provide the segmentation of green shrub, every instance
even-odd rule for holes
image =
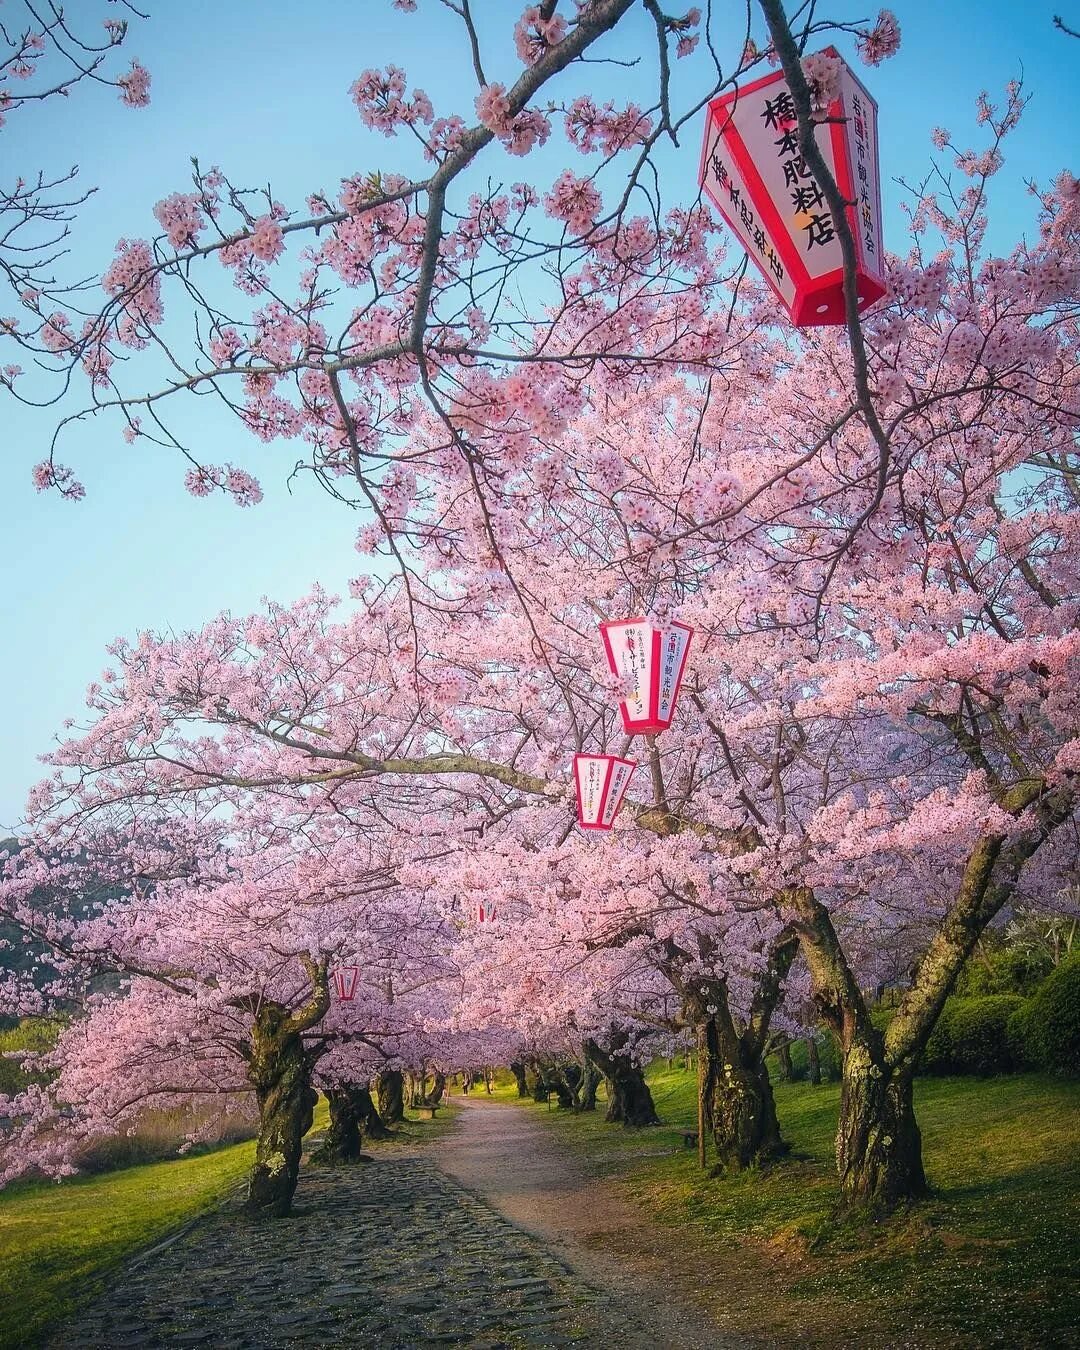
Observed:
[[[965,966],[957,982],[955,994],[964,998],[1001,994],[1031,994],[1053,969],[1050,953],[1024,946],[1012,946],[1003,948],[986,956],[972,958]]]
[[[1060,964],[1048,977],[1028,1002],[1022,1017],[1017,1019],[1016,1030],[1022,1038],[1025,1055],[1031,1064],[1038,1067],[1075,1073],[1080,1071],[1080,952]]]
[[[1023,998],[1014,994],[999,994],[968,998],[953,998],[947,1001],[943,1015],[948,1042],[947,1061],[952,1072],[987,1076],[1014,1071],[1018,1066],[1011,1053],[1008,1030],[1009,1020],[1023,1004]]]
[[[950,1017],[951,1005],[955,1000],[949,999],[946,1003],[928,1040],[920,1059],[919,1072],[931,1074],[944,1074],[952,1071],[952,1041],[950,1029]]]

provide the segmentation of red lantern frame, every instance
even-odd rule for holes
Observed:
[[[475,917],[478,924],[482,925],[494,923],[497,918],[497,905],[485,905],[485,902],[481,901],[476,903],[475,912]]]
[[[610,670],[617,677],[635,674],[639,681],[638,693],[634,698],[621,701],[620,706],[624,729],[628,735],[651,734],[667,729],[672,721],[694,632],[691,626],[675,622],[663,633],[643,617],[600,623],[600,629]],[[644,642],[636,643],[634,630],[646,629],[649,640],[647,654]],[[642,696],[646,691],[642,684],[647,685],[647,704]]]
[[[583,829],[610,830],[636,767],[636,762],[605,754],[597,755],[575,754],[573,763],[577,800],[577,821]]]
[[[352,1001],[355,997],[359,981],[359,968],[355,966],[338,966],[333,973],[333,979],[338,999],[344,1002]]]
[[[775,121],[772,133],[756,126],[751,112],[757,95],[766,90],[777,97],[790,92],[783,71],[776,71],[710,102],[699,168],[699,184],[738,238],[797,327],[845,324],[842,259],[828,209],[815,214],[811,205],[793,214],[788,198],[798,205],[786,189],[801,182],[820,199],[820,191],[796,149],[787,148],[792,177],[785,170],[784,213],[777,207],[778,190],[771,191],[762,174],[776,172],[775,150],[760,145],[756,161],[744,135],[753,130],[777,146],[784,144],[792,120]],[[830,105],[816,138],[844,199],[854,203],[845,212],[856,247],[859,312],[867,309],[886,293],[884,269],[876,102],[833,47],[819,54],[841,60],[841,94]],[[833,232],[822,255],[836,264],[812,277],[792,227],[804,231],[827,219],[818,229]],[[807,233],[807,258],[814,237]]]

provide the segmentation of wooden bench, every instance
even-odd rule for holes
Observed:
[[[681,1136],[684,1146],[688,1148],[696,1147],[698,1140],[698,1132],[696,1131],[682,1131]]]
[[[426,1119],[434,1119],[439,1108],[436,1106],[417,1106],[412,1109],[417,1116]]]

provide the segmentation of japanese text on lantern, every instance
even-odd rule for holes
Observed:
[[[825,200],[819,185],[798,148],[799,135],[796,112],[790,92],[785,87],[772,100],[766,99],[761,116],[768,130],[781,133],[774,141],[779,163],[794,211],[793,219],[798,228],[805,233],[805,251],[830,243],[836,236],[832,213],[825,208]]]
[[[684,653],[690,638],[690,631],[683,627],[674,627],[662,635],[662,650],[658,714],[660,721],[669,721],[673,711],[673,705],[682,671]]]
[[[774,285],[784,300],[790,303],[794,296],[794,286],[769,235],[755,214],[744,182],[733,160],[724,155],[718,136],[711,149],[704,186],[742,242],[748,253],[759,258],[763,267],[767,268]]]
[[[607,794],[600,820],[601,825],[610,826],[614,819],[635,766],[625,760],[615,759],[612,765]]]
[[[839,228],[823,188],[802,151],[795,99],[779,70],[716,99],[710,104],[700,168],[700,183],[788,311],[796,326],[845,323],[844,260]],[[884,294],[877,159],[876,104],[832,48],[824,52],[838,66],[838,94],[813,129],[814,143],[848,206],[844,212],[855,242],[857,304],[861,312]]]
[[[628,625],[623,631],[623,644],[619,662],[619,673],[633,684],[634,691],[625,701],[636,720],[648,716],[647,700],[652,678],[653,648],[651,630],[644,622],[634,626]]]

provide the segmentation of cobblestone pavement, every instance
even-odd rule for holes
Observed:
[[[393,1151],[369,1163],[336,1169],[304,1168],[292,1219],[253,1225],[234,1209],[205,1217],[181,1237],[120,1272],[108,1290],[53,1339],[54,1350],[99,1347],[207,1346],[217,1350],[266,1350],[294,1346],[373,1345],[380,1349],[458,1344],[485,1348],[582,1345],[627,1347],[655,1345],[626,1322],[610,1298],[584,1282],[546,1248],[420,1156]]]

